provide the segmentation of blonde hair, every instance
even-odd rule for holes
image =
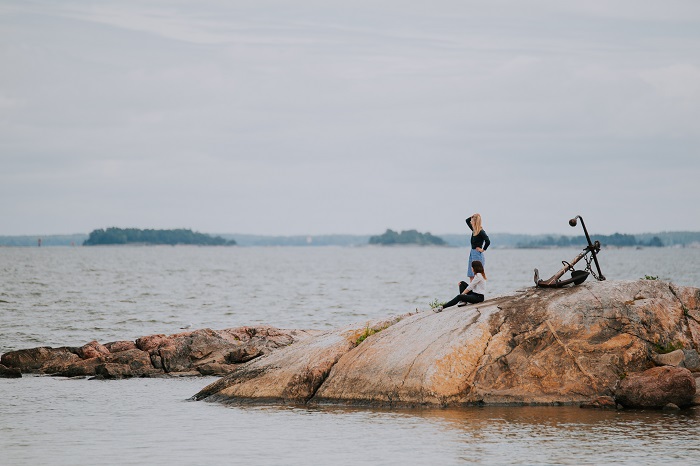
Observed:
[[[480,214],[475,214],[473,217],[472,223],[473,231],[473,236],[476,236],[481,232],[482,228],[482,223]]]

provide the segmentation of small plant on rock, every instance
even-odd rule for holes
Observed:
[[[442,306],[446,303],[439,301],[437,298],[435,299],[429,303],[430,308],[433,309],[440,306]]]
[[[683,344],[679,341],[675,342],[669,342],[664,344],[658,343],[654,344],[654,348],[656,353],[661,354],[665,354],[670,353],[676,350],[683,348]]]
[[[369,327],[368,323],[365,329],[357,338],[355,342],[356,346],[363,342],[365,339],[372,335],[380,332],[385,329],[389,327],[391,325],[386,325],[377,329]]]
[[[643,279],[646,280],[652,280],[654,281],[659,279],[659,277],[657,276],[645,275]]]

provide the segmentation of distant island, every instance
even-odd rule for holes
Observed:
[[[592,240],[600,242],[602,246],[627,247],[633,246],[656,247],[663,247],[664,243],[659,236],[655,236],[648,238],[638,238],[634,235],[615,233],[611,235],[592,235]],[[581,247],[587,244],[586,239],[583,235],[577,236],[562,236],[546,235],[523,242],[518,244],[517,247],[522,248],[562,247]]]
[[[227,240],[219,236],[214,237],[207,234],[195,232],[189,229],[180,229],[164,230],[146,229],[144,230],[131,228],[127,229],[115,228],[110,228],[93,230],[82,244],[86,246],[103,245],[136,244],[163,245],[208,245],[225,246],[236,245],[235,240]]]
[[[384,234],[376,236],[371,236],[369,239],[369,244],[378,245],[433,245],[446,246],[447,244],[442,238],[435,236],[430,233],[421,233],[416,230],[409,230],[398,233],[388,228]]]
[[[213,233],[209,235],[219,238],[214,244],[234,244],[241,247],[262,246],[298,246],[302,247],[333,246],[356,247],[379,243],[368,243],[372,235],[341,234],[280,236],[230,233]],[[606,235],[591,233],[591,239],[600,241],[603,247],[630,247],[634,248],[669,247],[700,248],[700,232],[678,231],[672,232],[664,231],[655,233],[629,234],[617,233]],[[490,248],[579,248],[585,246],[586,241],[584,236],[548,234],[520,234],[489,232],[491,244]],[[87,244],[88,234],[84,233],[75,234],[0,236],[0,247],[72,246]],[[459,234],[449,233],[440,234],[439,238],[449,246],[458,247],[469,247],[469,230]],[[176,240],[175,244],[212,244],[206,241],[202,243]],[[386,233],[375,238],[383,237],[390,241]],[[122,238],[119,242],[110,244],[126,244]],[[419,244],[396,242],[389,244]],[[156,244],[174,244],[169,241],[164,243],[157,242]],[[227,243],[220,243],[222,238]]]

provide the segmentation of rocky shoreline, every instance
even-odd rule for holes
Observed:
[[[571,405],[595,408],[657,408],[676,409],[699,404],[700,364],[700,289],[652,280],[594,282],[567,289],[530,289],[462,308],[454,307],[436,315],[429,310],[338,328],[330,331],[284,330],[266,326],[215,330],[205,329],[171,335],[151,335],[134,340],[101,344],[94,341],[81,347],[35,348],[5,353],[0,359],[0,377],[15,377],[28,373],[104,378],[221,375],[220,379],[201,390],[192,399],[230,403],[340,404],[367,406]]]
[[[231,372],[241,364],[314,335],[315,331],[299,330],[286,330],[268,326],[246,327],[219,330],[203,329],[170,335],[159,334],[141,337],[133,341],[118,341],[101,344],[95,340],[80,347],[40,347],[9,352],[0,356],[0,378],[3,373],[16,377],[24,373],[45,374],[70,377],[94,377],[102,379],[114,379],[136,377],[211,375],[223,375]]]

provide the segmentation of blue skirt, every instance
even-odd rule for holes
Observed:
[[[472,248],[469,256],[469,260],[467,276],[471,278],[475,275],[471,265],[474,260],[480,261],[485,269],[485,257],[483,253],[478,251]]]

